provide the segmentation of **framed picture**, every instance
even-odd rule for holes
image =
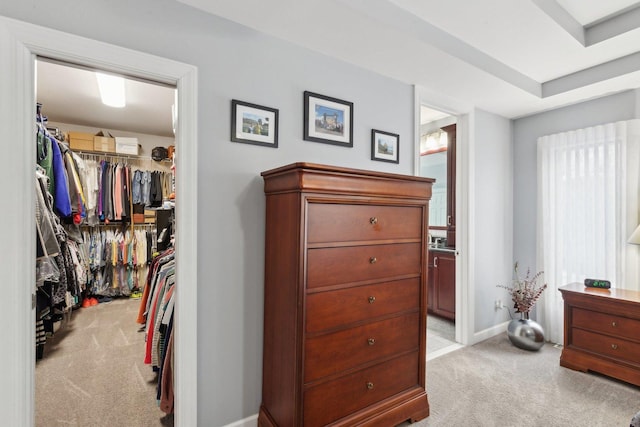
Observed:
[[[353,147],[353,103],[346,101],[306,91],[304,93],[304,140],[337,145],[347,147]]]
[[[231,141],[278,148],[278,110],[271,108],[236,100],[232,100],[231,129]]]
[[[372,129],[371,138],[371,160],[384,161],[384,162],[399,163],[399,135],[378,130]]]

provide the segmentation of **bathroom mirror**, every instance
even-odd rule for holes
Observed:
[[[436,180],[432,188],[432,197],[429,203],[429,228],[440,228],[445,229],[447,226],[447,152],[446,147],[440,151],[424,153],[420,158],[420,176],[435,178]]]

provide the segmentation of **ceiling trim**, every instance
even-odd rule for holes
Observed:
[[[640,52],[623,57],[544,82],[539,82],[525,75],[396,5],[387,0],[338,0],[362,14],[409,34],[413,37],[465,62],[541,99],[556,95],[636,71],[640,68]],[[626,32],[628,28],[640,26],[640,6],[629,9],[593,24],[585,28],[555,0],[531,0],[559,25],[584,46],[588,37],[593,39],[602,38],[607,34],[611,37]],[[623,21],[625,26],[620,25]]]
[[[427,22],[387,0],[338,0],[346,6],[380,22],[387,26],[392,25],[398,30],[410,34],[415,38],[494,76],[537,97],[541,97],[542,93],[540,83],[488,55],[459,39]]]
[[[591,67],[583,70],[542,83],[542,97],[545,98],[579,88],[634,72],[640,70],[640,51],[636,53]]]
[[[537,6],[563,29],[581,44],[582,46],[587,47],[605,41],[622,34],[640,27],[640,5],[635,5],[603,18],[588,25],[584,26],[579,22],[565,9],[555,0],[531,0]]]
[[[555,0],[531,0],[537,6],[563,29],[582,45],[585,46],[585,30],[583,26]]]
[[[636,6],[604,19],[584,27],[586,46],[590,46],[596,44],[640,27],[640,4]]]

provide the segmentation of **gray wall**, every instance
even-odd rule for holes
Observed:
[[[264,198],[260,172],[292,162],[303,161],[400,173],[413,174],[414,155],[413,132],[413,89],[409,86],[258,33],[225,20],[203,14],[185,5],[169,0],[146,0],[84,1],[62,0],[54,2],[24,0],[0,3],[0,14],[10,17],[195,65],[199,70],[199,142],[199,213],[198,354],[198,422],[204,426],[221,426],[258,412],[261,394],[264,232]],[[305,89],[354,102],[354,148],[302,141],[303,93]],[[280,111],[279,149],[229,142],[231,98],[276,108]],[[400,165],[370,161],[370,135],[371,127],[400,134]]]
[[[474,332],[480,332],[509,318],[506,310],[496,311],[494,303],[498,297],[506,303],[503,291],[496,287],[500,284],[508,284],[511,277],[512,265],[512,213],[513,209],[512,184],[512,127],[511,120],[476,108],[474,118],[471,160],[472,164],[470,176],[473,186],[469,212],[471,225],[469,246],[471,267],[470,286],[474,293]]]
[[[538,137],[561,132],[640,117],[640,89],[620,93],[515,120],[513,125],[514,173],[514,185],[513,189],[514,205],[513,213],[514,219],[514,260],[518,261],[522,267],[529,266],[533,269],[536,264],[536,224],[537,206],[536,202],[537,192],[537,161],[536,146]]]

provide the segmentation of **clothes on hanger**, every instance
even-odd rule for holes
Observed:
[[[44,169],[37,167],[36,172],[36,245],[37,249],[36,268],[36,316],[35,320],[38,333],[36,339],[36,355],[38,359],[42,357],[47,334],[53,334],[53,323],[61,318],[63,314],[69,312],[79,301],[81,294],[85,288],[88,264],[82,251],[80,243],[69,234],[54,211],[53,202],[53,196],[48,192],[49,180]]]
[[[149,259],[147,246],[149,241],[148,235],[156,233],[155,227],[137,226],[132,233],[131,230],[92,228],[83,231],[83,239],[88,247],[89,275],[87,280],[89,293],[93,295],[110,296],[129,296],[135,290],[142,290],[147,276]]]
[[[144,362],[151,365],[153,370],[159,373],[157,395],[158,404],[165,413],[173,413],[173,317],[175,298],[175,254],[173,248],[169,248],[154,258],[151,263],[139,309],[137,321],[144,324],[146,348],[145,349]]]

